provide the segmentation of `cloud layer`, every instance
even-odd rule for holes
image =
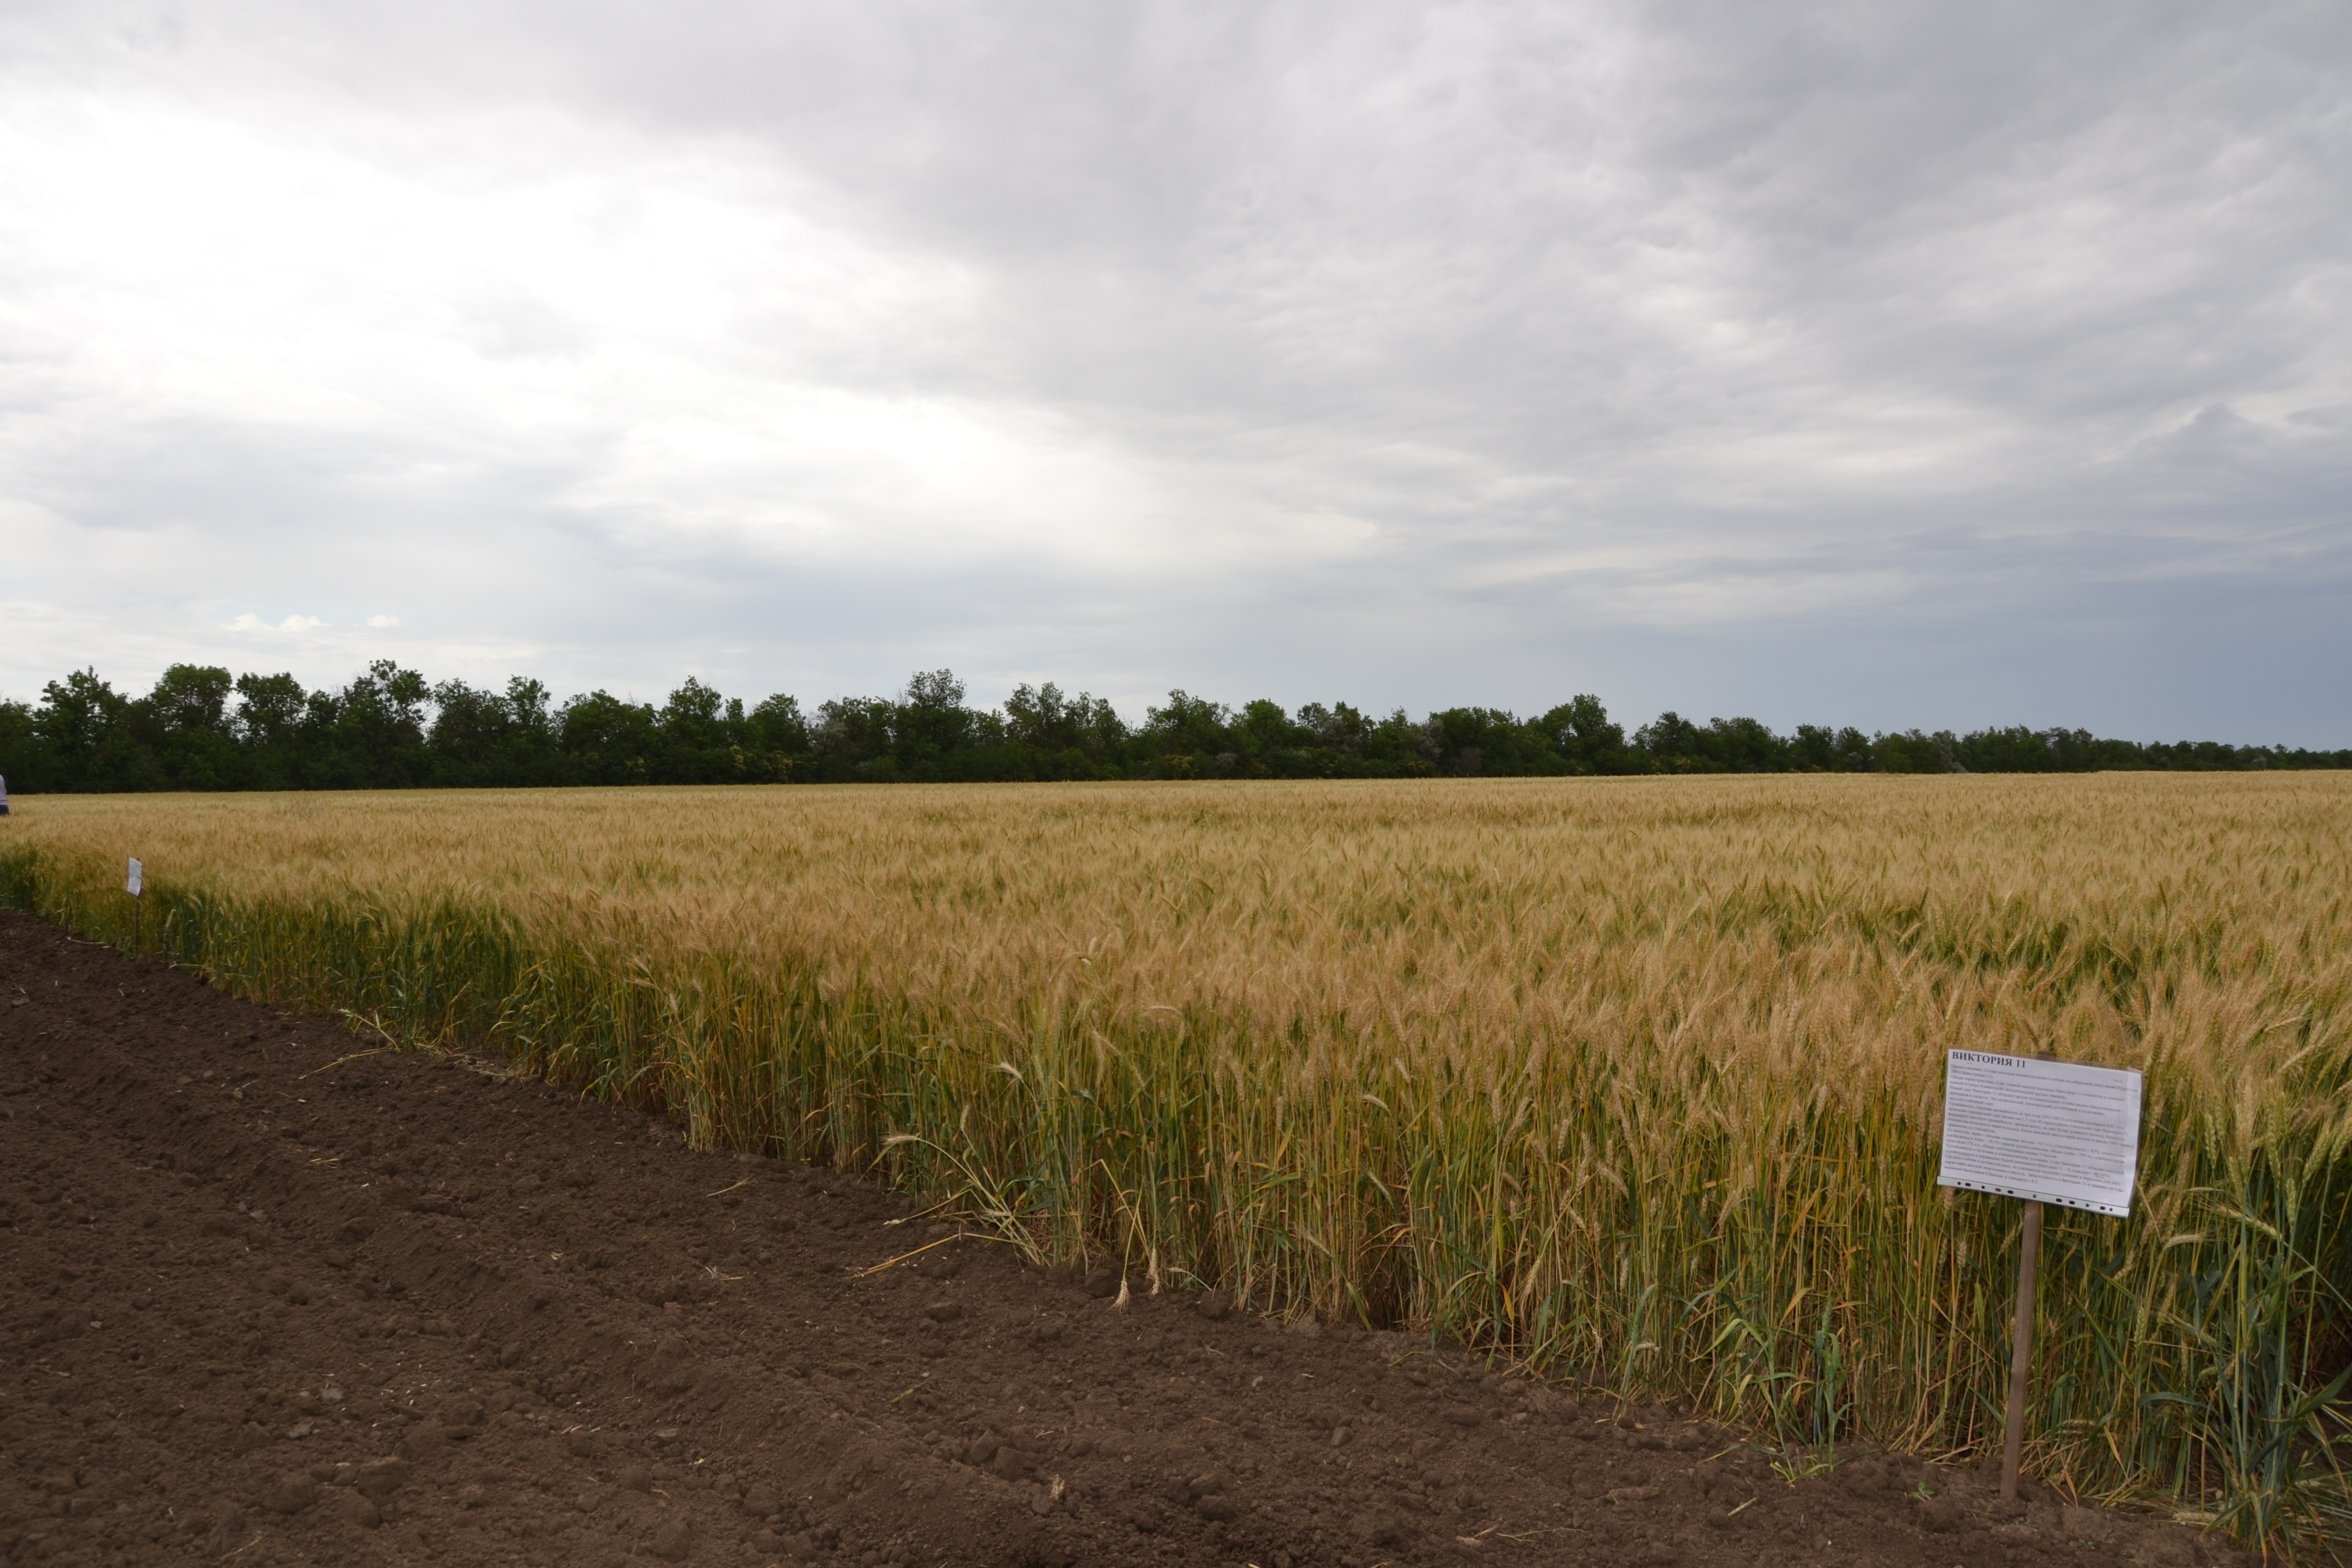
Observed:
[[[339,679],[372,656],[485,679],[517,670],[655,696],[689,671],[737,692],[887,690],[914,668],[952,663],[983,698],[1048,677],[1139,706],[1174,684],[1232,697],[1538,707],[1592,689],[1622,709],[1881,724],[2082,723],[2116,733],[2345,744],[2352,730],[2352,14],[2324,6],[1167,5],[227,4],[187,8],[26,0],[0,20],[0,692],[20,697],[71,664],[141,680],[180,658]]]

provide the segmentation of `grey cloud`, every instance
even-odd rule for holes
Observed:
[[[707,480],[686,530],[655,497],[588,500],[671,395],[608,382],[598,322],[498,284],[449,306],[485,356],[556,362],[608,401],[551,431],[455,428],[110,428],[104,388],[61,393],[55,343],[0,362],[0,396],[45,432],[6,447],[6,484],[78,529],[185,526],[244,563],[309,525],[305,570],[388,572],[483,650],[535,649],[583,682],[733,665],[740,685],[886,689],[917,663],[953,662],[984,684],[1050,674],[1139,701],[1165,687],[1377,702],[1540,701],[1589,686],[1620,704],[1873,722],[2041,721],[2344,743],[2352,728],[2348,480],[2352,12],[2297,5],[646,5],[23,6],[1,27],[6,79],[180,103],[446,183],[478,146],[485,179],[559,180],[625,155],[722,168],[752,198],[945,284],[929,302],[834,317],[782,289],[733,299],[728,377],[873,399],[935,400],[1086,449],[1134,479],[1135,496],[1086,526],[1138,557],[1077,560],[1064,537],[1001,531],[945,559],[905,548],[887,474]],[[779,489],[840,531],[825,550],[761,523]],[[1197,571],[1144,563],[1214,526],[1223,542]],[[401,646],[423,646],[436,616],[404,602]],[[443,558],[398,566],[386,531]]]

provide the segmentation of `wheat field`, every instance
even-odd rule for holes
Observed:
[[[251,995],[332,1009],[405,1044],[491,1049],[562,1082],[672,1111],[695,1141],[870,1168],[962,1207],[1039,1255],[1111,1254],[1152,1289],[1221,1284],[1265,1311],[1337,1315],[1446,1333],[1629,1395],[1678,1394],[1804,1450],[1851,1438],[1958,1455],[1998,1444],[2018,1205],[1935,1187],[1945,1049],[2057,1055],[2147,1073],[2139,1195],[2129,1221],[2050,1212],[2029,1464],[2085,1496],[2168,1498],[2251,1542],[2341,1538],[2352,1303],[2352,777],[2137,774],[2046,778],[1816,777],[45,797],[0,824],[0,899],[127,945],[124,857],[148,866],[144,945]]]

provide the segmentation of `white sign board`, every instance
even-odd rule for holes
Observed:
[[[131,858],[128,863],[127,891],[131,896],[139,896],[142,890],[142,863],[136,858]]]
[[[2142,1088],[2140,1072],[1951,1049],[1948,1054],[1946,1110],[1939,1184],[2049,1203],[2110,1215],[2128,1216],[2136,1173]]]

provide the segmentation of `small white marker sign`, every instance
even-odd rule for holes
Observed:
[[[2053,1204],[2115,1216],[2128,1216],[2135,1183],[2142,1091],[2140,1072],[1951,1049],[1948,1054],[1947,1095],[1939,1184]]]
[[[142,863],[136,858],[128,859],[127,891],[131,896],[137,897],[142,892]]]

